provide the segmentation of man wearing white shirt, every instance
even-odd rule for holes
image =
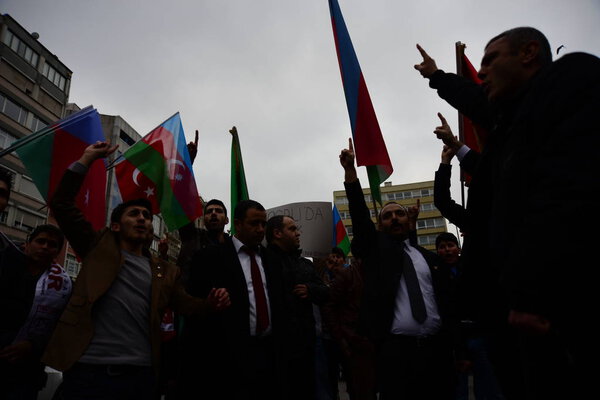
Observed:
[[[192,259],[189,289],[191,294],[202,297],[211,284],[219,283],[231,291],[231,308],[221,315],[214,315],[212,321],[197,334],[197,344],[186,350],[196,358],[198,366],[190,366],[186,385],[193,385],[207,398],[214,396],[231,399],[278,399],[280,391],[275,366],[275,334],[277,330],[277,315],[281,304],[280,275],[267,265],[263,248],[260,244],[265,236],[266,212],[261,203],[251,200],[239,202],[234,212],[235,236],[226,238],[224,244],[209,247],[205,251],[196,253]],[[190,379],[196,375],[196,382]],[[194,376],[193,369],[199,371]]]
[[[371,219],[354,166],[354,151],[350,140],[349,148],[341,151],[340,162],[345,171],[345,185],[354,232],[352,247],[353,255],[362,259],[365,275],[364,296],[358,329],[374,342],[376,349],[378,366],[377,370],[381,400],[404,398],[411,399],[453,399],[454,381],[452,351],[452,322],[448,320],[449,271],[438,268],[438,256],[420,247],[411,245],[408,236],[410,228],[408,210],[402,205],[395,203],[385,203],[379,214],[377,228]]]

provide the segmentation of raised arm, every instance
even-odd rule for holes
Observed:
[[[414,65],[414,68],[421,73],[424,78],[430,78],[438,69],[434,59],[430,57],[422,47],[418,43],[416,46],[421,55],[424,60],[420,63]]]
[[[94,240],[96,233],[89,222],[84,218],[83,214],[76,205],[75,199],[82,185],[89,167],[97,160],[113,153],[118,148],[105,142],[97,142],[86,148],[78,161],[79,165],[75,164],[72,168],[66,170],[49,204],[50,207],[61,229],[64,233],[67,239],[79,256],[83,258],[88,252]]]
[[[345,183],[352,183],[358,181],[356,169],[354,163],[355,159],[355,155],[352,140],[353,139],[349,138],[349,145],[348,149],[343,149],[340,154],[339,159],[342,166],[345,172]]]
[[[348,149],[343,149],[339,155],[340,162],[345,172],[345,180],[344,184],[349,204],[349,209],[352,221],[353,229],[353,254],[355,250],[360,252],[369,251],[370,247],[369,244],[375,239],[376,229],[374,224],[370,216],[370,212],[366,204],[360,183],[358,179],[354,161],[355,157],[353,148],[352,139],[349,139],[349,145]]]
[[[442,114],[437,113],[443,125],[437,127],[434,131],[437,137],[445,143],[441,155],[441,163],[435,174],[434,189],[434,204],[445,218],[463,230],[467,229],[467,214],[465,208],[453,200],[450,193],[451,161],[462,144],[453,134],[450,128]]]
[[[199,133],[197,129],[195,132],[195,139],[193,142],[189,142],[187,145],[188,152],[191,160],[192,165],[197,155],[197,151],[198,145]]]
[[[421,46],[417,44],[417,48],[423,58],[422,62],[413,67],[420,72],[423,77],[429,80],[429,86],[438,91],[438,95],[456,109],[478,124],[488,130],[492,128],[494,123],[492,109],[484,92],[480,85],[464,77],[451,73],[447,73],[438,68],[433,58],[431,58]]]

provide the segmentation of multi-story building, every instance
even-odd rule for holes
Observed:
[[[36,32],[30,33],[8,14],[2,14],[0,18],[0,150],[8,148],[13,142],[38,130],[80,109],[75,103],[68,103],[72,71],[38,40],[39,36]],[[0,158],[0,165],[13,172],[15,176],[13,189],[7,210],[0,214],[0,230],[12,240],[18,243],[26,240],[28,234],[38,225],[49,222],[55,223],[49,215],[45,202],[17,155],[13,153]],[[101,115],[101,121],[107,140],[119,144],[119,150],[123,151],[142,137],[119,116]],[[57,259],[72,277],[76,277],[79,271],[80,265],[71,248],[67,246]],[[162,218],[155,216],[153,223],[155,234],[151,249],[158,250],[158,240],[164,236],[166,228]],[[179,240],[176,234],[170,236],[170,253],[172,257],[179,252]],[[107,218],[111,209],[113,190],[107,190]],[[114,188],[114,169],[108,174],[108,188]]]
[[[446,220],[435,206],[433,202],[433,192],[434,182],[430,181],[413,183],[398,185],[394,185],[390,182],[385,182],[381,189],[382,200],[384,204],[389,201],[393,201],[408,207],[416,204],[418,198],[420,201],[420,211],[417,223],[418,244],[430,250],[435,250],[435,240],[438,234],[447,231],[447,227]],[[344,190],[333,191],[334,203],[338,209],[343,222],[351,239],[352,237],[352,221],[350,217],[347,197]],[[372,220],[376,223],[376,217],[370,189],[366,187],[363,191],[366,201],[371,213]]]
[[[0,18],[0,149],[6,149],[16,140],[30,134],[63,117],[68,100],[72,71],[39,41],[39,34],[30,33],[8,14],[2,14]],[[14,173],[15,177],[13,189],[8,207],[0,216],[0,229],[11,239],[17,242],[23,242],[27,236],[37,225],[46,223],[49,215],[44,200],[18,157],[13,153],[0,158],[0,165]]]

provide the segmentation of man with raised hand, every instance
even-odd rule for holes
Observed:
[[[491,352],[507,398],[558,398],[575,397],[573,390],[582,391],[592,380],[586,377],[587,365],[594,361],[590,356],[597,340],[578,326],[594,312],[590,295],[594,289],[581,268],[595,263],[586,245],[575,232],[584,232],[591,221],[577,216],[596,207],[597,194],[600,190],[600,170],[595,160],[600,142],[600,134],[596,118],[600,103],[600,59],[585,53],[568,54],[553,62],[549,42],[539,30],[528,27],[519,27],[504,32],[491,39],[486,46],[478,75],[483,82],[481,86],[456,75],[438,69],[434,60],[417,44],[424,61],[414,66],[441,97],[473,121],[488,130],[489,138],[480,156],[452,138],[444,143],[454,148],[463,168],[472,176],[467,204],[467,227],[463,249],[464,276],[481,323],[487,323],[496,334],[496,351]],[[560,244],[547,251],[550,232],[559,232]]]
[[[145,199],[136,199],[118,205],[112,212],[110,226],[96,233],[75,204],[75,198],[92,163],[111,154],[117,147],[104,142],[98,142],[87,147],[78,162],[73,163],[65,173],[50,203],[50,207],[71,245],[82,260],[82,267],[73,289],[73,294],[48,346],[43,361],[54,368],[63,371],[63,399],[76,399],[153,398],[155,391],[155,376],[158,365],[160,345],[160,322],[167,306],[179,312],[204,315],[227,308],[230,302],[226,289],[212,289],[204,300],[187,295],[178,280],[178,270],[176,266],[150,255],[146,245],[152,232],[152,205]]]
[[[360,318],[360,334],[366,334],[375,346],[378,366],[378,380],[380,384],[380,399],[385,400],[402,398],[445,399],[453,398],[454,381],[452,347],[452,324],[448,319],[449,272],[439,268],[437,255],[411,243],[409,237],[410,229],[409,212],[404,206],[393,202],[385,204],[380,211],[377,228],[371,219],[354,164],[354,151],[351,138],[348,149],[342,150],[339,159],[345,173],[345,186],[354,233],[352,248],[353,254],[361,259],[365,275],[363,299]]]

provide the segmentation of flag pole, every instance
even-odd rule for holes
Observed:
[[[51,127],[46,127],[36,133],[28,135],[17,141],[12,145],[5,149],[0,152],[0,158],[6,155],[15,151],[23,146],[28,144],[38,139],[42,138],[50,133],[54,132]]]
[[[377,220],[378,212],[377,207],[377,203],[373,195],[373,193],[371,193],[371,197],[373,205],[375,217]]]
[[[455,43],[456,54],[457,76],[463,76],[463,69],[462,62],[466,45],[459,41]],[[459,141],[460,139],[464,144],[464,119],[459,110],[458,112]],[[464,207],[465,203],[465,177],[464,172],[460,169],[461,195],[461,203]]]

